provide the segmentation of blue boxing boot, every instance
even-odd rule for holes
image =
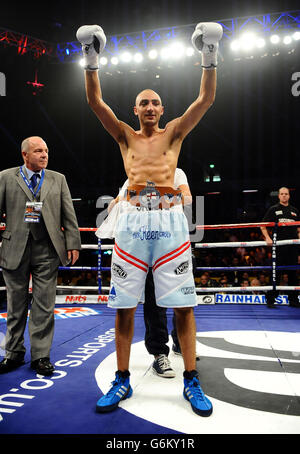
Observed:
[[[129,383],[129,378],[130,374],[129,371],[121,372],[123,371],[117,371],[115,375],[116,377],[114,381],[112,382],[112,386],[110,390],[103,396],[99,399],[96,405],[96,411],[100,413],[109,412],[115,410],[118,406],[120,401],[124,400],[131,397],[133,391]]]
[[[208,398],[204,394],[201,388],[199,380],[197,371],[193,371],[189,372],[185,371],[184,374],[184,388],[183,395],[185,399],[189,401],[192,407],[193,411],[197,414],[201,416],[211,416],[213,409],[212,404]]]

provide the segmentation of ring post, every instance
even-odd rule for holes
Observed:
[[[272,250],[272,283],[273,291],[276,291],[276,253],[277,241],[277,237],[278,223],[275,223],[275,228],[274,226],[272,238],[273,239]]]
[[[98,287],[98,294],[101,294],[102,281],[101,268],[101,240],[99,237],[98,242],[98,269],[97,273]]]

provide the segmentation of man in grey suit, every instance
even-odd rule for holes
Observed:
[[[73,265],[78,258],[81,245],[79,229],[69,189],[64,175],[46,169],[48,162],[48,149],[44,139],[33,136],[22,141],[21,150],[25,165],[0,172],[0,211],[6,214],[6,228],[2,235],[2,245],[0,249],[0,263],[7,290],[7,313],[6,354],[0,365],[0,373],[8,372],[24,364],[25,349],[24,344],[24,331],[26,326],[29,303],[28,293],[30,274],[32,277],[32,299],[28,325],[31,348],[31,367],[42,375],[52,375],[54,368],[50,361],[50,352],[54,331],[54,312],[58,267],[60,262],[65,266],[69,264]]]

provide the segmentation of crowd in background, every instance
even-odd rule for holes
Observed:
[[[265,286],[271,284],[271,269],[257,269],[256,267],[272,266],[272,252],[270,247],[258,246],[257,247],[219,248],[193,248],[195,259],[195,283],[197,287],[249,287],[249,292],[252,286]],[[96,288],[85,291],[80,288],[67,292],[77,294],[97,294],[98,280],[97,270],[59,270],[58,285],[79,287],[87,286]],[[202,242],[231,242],[264,241],[260,229],[241,229],[237,230],[207,231]],[[88,266],[97,268],[98,260],[98,251],[85,249],[81,253],[77,266]],[[111,251],[102,251],[101,258],[101,267],[111,267]],[[284,270],[278,274],[277,285],[289,285],[288,274]],[[110,287],[110,271],[101,271],[101,286]],[[218,270],[202,269],[210,267],[249,267],[249,269],[239,270]],[[91,238],[82,240],[89,244],[95,244],[94,233]],[[300,284],[300,268],[297,272],[299,286]],[[66,290],[58,290],[58,293],[66,294]],[[1,292],[1,300],[5,298],[5,292]],[[297,261],[300,266],[300,253]],[[0,287],[1,285],[2,273],[0,273]]]
[[[193,247],[193,252],[195,259],[194,264],[196,268],[194,272],[196,287],[240,287],[263,286],[270,285],[271,279],[271,269],[261,269],[256,267],[272,267],[272,252],[271,247],[259,246],[254,247],[222,248],[197,248]],[[212,231],[205,232],[205,236],[202,242],[240,242],[263,241],[264,239],[259,228],[251,230],[247,229],[232,230]],[[59,271],[58,285],[87,286],[98,286],[97,274],[97,270],[91,271]],[[83,250],[80,258],[81,263],[77,265],[97,267],[98,255],[96,251]],[[101,265],[104,267],[110,267],[111,263],[111,253],[103,250],[101,258]],[[288,274],[283,271],[278,274],[277,285],[289,285],[288,280]],[[101,274],[102,286],[110,286],[110,271],[103,271]],[[215,267],[246,267],[249,269],[239,270],[218,270],[218,271],[207,269]],[[297,274],[300,286],[300,269]],[[300,254],[298,262],[300,266]],[[78,293],[83,293],[81,289]]]
[[[193,248],[193,252],[195,257],[195,270],[194,274],[196,287],[249,287],[249,291],[251,286],[263,286],[270,285],[271,281],[271,269],[257,269],[256,267],[272,266],[272,254],[271,247],[257,246],[258,247],[218,248]],[[259,229],[254,229],[250,231],[247,229],[239,229],[241,230],[213,231],[205,232],[205,236],[202,242],[232,242],[263,241],[262,235]],[[98,274],[97,270],[60,270],[58,277],[58,285],[79,287],[83,286],[98,287]],[[85,249],[81,251],[80,259],[76,265],[81,267],[88,266],[97,268],[98,258],[98,251]],[[101,266],[106,267],[110,267],[111,263],[111,251],[103,251],[101,255]],[[277,285],[289,285],[288,278],[288,273],[284,271],[277,273],[278,278]],[[110,271],[102,271],[101,276],[101,285],[108,288],[110,284]],[[220,270],[218,271],[206,269],[212,267],[249,267],[249,269],[239,270]],[[85,291],[78,288],[69,293],[83,294],[85,293],[94,294],[98,289]],[[90,244],[95,243],[93,237],[85,241]],[[300,268],[297,272],[299,286],[300,284]],[[2,290],[0,297],[2,294],[1,300],[6,298]],[[58,289],[58,293],[64,293],[67,291]],[[2,279],[2,273],[0,273],[0,287]],[[297,260],[300,266],[300,253]]]

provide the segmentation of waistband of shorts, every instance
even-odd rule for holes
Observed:
[[[179,205],[175,205],[171,207],[166,209],[162,208],[157,210],[149,210],[146,208],[142,206],[137,206],[131,203],[125,199],[119,201],[118,206],[119,204],[119,216],[123,214],[124,213],[129,213],[140,212],[138,213],[147,212],[152,213],[159,211],[163,213],[164,212],[172,213],[173,212],[184,213],[182,204]]]
[[[182,205],[183,201],[183,198],[181,190],[177,190],[171,187],[157,186],[153,184],[141,185],[132,185],[127,188],[125,195],[125,199],[131,204],[138,207],[142,207],[148,210],[169,209],[173,207],[178,205]]]

